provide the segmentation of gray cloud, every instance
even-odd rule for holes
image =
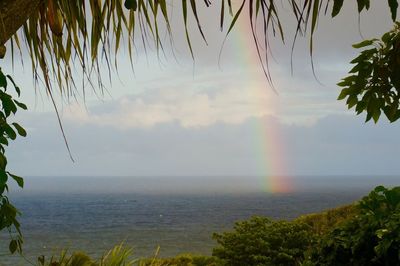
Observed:
[[[28,138],[19,140],[11,146],[8,152],[11,170],[24,175],[55,175],[59,176],[78,175],[127,175],[131,176],[154,175],[255,175],[264,174],[260,169],[260,164],[268,165],[269,161],[276,160],[282,161],[289,175],[359,175],[396,174],[400,171],[400,166],[397,162],[397,156],[400,145],[396,138],[400,132],[400,125],[387,123],[383,120],[380,125],[366,124],[357,117],[344,115],[338,116],[328,116],[319,120],[313,126],[283,124],[274,118],[265,116],[261,119],[252,118],[238,125],[218,123],[211,126],[199,128],[184,128],[177,123],[168,123],[148,128],[119,129],[111,126],[81,125],[69,121],[65,123],[68,139],[76,162],[72,163],[69,159],[53,114],[31,114],[22,121],[29,130]],[[267,143],[273,143],[274,147],[285,149],[282,153],[283,158],[274,158],[273,147],[266,147],[266,157],[260,157],[258,139],[260,134],[257,130],[259,123],[264,123],[278,133],[279,139],[269,139]],[[273,169],[267,169],[267,174],[282,174]]]

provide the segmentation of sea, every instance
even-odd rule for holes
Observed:
[[[351,203],[360,199],[376,186],[381,184],[390,187],[400,185],[400,176],[300,176],[287,178],[291,184],[290,189],[284,192],[276,192],[268,190],[268,179],[264,177],[250,176],[217,176],[213,177],[182,176],[178,177],[25,177],[25,189],[18,189],[13,185],[8,196],[21,213],[19,218],[24,238],[23,256],[8,254],[7,249],[9,238],[5,232],[0,233],[0,265],[35,265],[38,256],[43,255],[47,258],[59,255],[63,249],[70,253],[82,250],[94,258],[100,258],[103,254],[114,246],[122,243],[132,249],[135,257],[167,257],[187,253],[210,255],[216,244],[212,237],[213,233],[231,230],[235,222],[257,215],[267,216],[275,220],[283,219],[290,220],[302,215],[320,211]]]

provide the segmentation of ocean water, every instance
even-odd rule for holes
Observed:
[[[159,245],[160,249],[158,256],[165,257],[185,253],[210,254],[215,243],[212,238],[212,233],[231,229],[235,221],[246,219],[254,215],[264,215],[276,219],[292,219],[300,215],[323,210],[352,202],[359,199],[379,183],[391,186],[400,184],[399,177],[300,177],[292,178],[293,190],[285,193],[271,193],[266,189],[264,180],[257,177],[130,177],[71,177],[43,178],[26,178],[26,188],[21,191],[14,189],[10,195],[14,203],[23,214],[20,219],[24,236],[24,252],[26,259],[22,259],[17,256],[8,256],[0,255],[0,265],[29,265],[27,260],[35,262],[37,255],[57,255],[63,248],[70,251],[83,250],[94,257],[100,257],[105,251],[122,242],[134,249],[134,255],[152,257]],[[0,233],[0,252],[5,253],[8,240],[7,235]]]

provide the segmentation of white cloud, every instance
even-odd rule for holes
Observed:
[[[184,128],[200,127],[209,126],[220,122],[228,124],[239,124],[250,118],[274,114],[275,110],[275,106],[273,102],[273,92],[266,89],[261,89],[256,86],[250,87],[242,87],[241,83],[234,87],[230,84],[220,84],[218,89],[198,89],[194,85],[188,86],[186,82],[185,84],[175,88],[163,88],[148,90],[140,94],[124,96],[115,101],[103,104],[102,110],[97,107],[87,109],[82,106],[75,104],[71,105],[64,110],[64,119],[77,122],[83,124],[92,124],[106,126],[110,126],[123,129],[130,128],[148,128],[160,124],[177,122]]]

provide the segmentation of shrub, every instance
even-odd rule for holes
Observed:
[[[169,258],[146,259],[142,260],[139,264],[141,266],[215,266],[219,265],[216,257],[203,256],[188,254],[182,254],[184,255],[179,255],[175,257]]]
[[[253,217],[250,220],[236,223],[232,232],[227,232],[220,234],[214,234],[213,236],[220,245],[213,250],[213,255],[221,259],[223,265],[239,266],[248,265],[299,265],[304,258],[304,253],[310,246],[314,240],[314,234],[310,231],[310,227],[304,223],[299,222],[273,221],[264,217]]]
[[[352,204],[331,209],[318,213],[309,214],[298,217],[295,221],[301,222],[305,223],[310,226],[313,232],[318,235],[323,235],[327,233],[332,230],[332,228],[336,227],[352,218],[353,216],[358,214],[358,208],[356,208],[355,204]]]
[[[318,248],[311,252],[310,261],[317,265],[400,265],[400,187],[389,189],[379,186],[374,189],[370,194],[362,199],[357,206],[358,210],[358,214],[346,222],[335,228],[325,236],[321,238]]]

